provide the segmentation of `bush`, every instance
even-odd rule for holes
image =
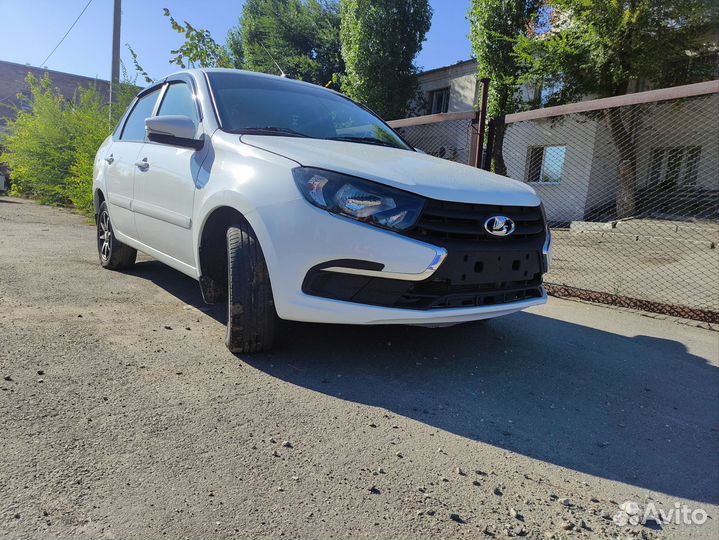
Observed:
[[[30,73],[26,79],[30,89],[30,98],[25,98],[28,107],[17,110],[17,118],[8,122],[6,135],[3,142],[5,149],[1,159],[9,165],[12,172],[14,194],[35,198],[46,204],[74,206],[84,213],[91,215],[93,211],[92,179],[95,153],[102,142],[110,133],[135,93],[133,85],[120,84],[116,95],[118,99],[113,105],[111,114],[106,98],[93,86],[86,88],[79,87],[72,99],[68,100],[55,88],[47,74],[39,81]]]

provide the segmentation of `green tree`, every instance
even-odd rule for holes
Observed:
[[[139,90],[133,83],[121,83],[114,86],[112,107],[108,107],[107,97],[93,86],[86,89],[81,87],[77,91],[74,99],[67,103],[65,111],[72,141],[72,162],[70,166],[66,194],[74,206],[87,215],[92,215],[94,208],[92,187],[95,157],[99,146],[117,125]]]
[[[7,134],[3,141],[5,152],[2,157],[12,171],[14,193],[37,198],[46,204],[66,204],[70,202],[67,190],[71,167],[74,159],[73,144],[68,118],[65,112],[65,98],[54,89],[48,75],[39,80],[30,73],[25,79],[30,89],[30,97],[21,97],[25,105],[16,111],[17,117],[6,124]]]
[[[185,20],[181,25],[171,14],[168,8],[164,8],[164,15],[169,18],[172,29],[184,36],[184,43],[177,49],[171,50],[169,54],[174,55],[169,61],[184,69],[188,67],[200,68],[215,67],[228,68],[233,67],[233,62],[227,48],[219,44],[213,39],[209,30],[196,28]]]
[[[489,92],[488,117],[496,118],[527,108],[527,104],[522,98],[520,90],[525,69],[516,56],[514,50],[517,39],[521,36],[533,35],[541,0],[473,0],[467,17],[471,24],[471,38],[473,51],[478,63],[478,77],[490,79]],[[495,134],[495,139],[493,160],[495,172],[506,175],[506,166],[502,154],[505,126],[500,123]]]
[[[169,62],[178,66],[183,69],[188,68],[230,68],[235,67],[231,51],[226,47],[217,43],[211,35],[210,30],[197,28],[186,21],[179,23],[172,15],[168,8],[163,8],[164,15],[169,18],[171,28],[183,37],[184,41],[178,48],[170,51],[171,56]],[[130,52],[136,73],[143,78],[147,84],[152,84],[155,80],[140,64],[138,54],[130,44],[125,44]]]
[[[344,73],[344,63],[341,56],[339,32],[340,26],[339,6],[336,0],[248,0],[244,5],[238,25],[230,30],[227,41],[235,67],[265,73],[280,74],[275,61],[287,76],[325,86],[337,87],[340,75]]]
[[[583,0],[549,0],[549,29],[540,35],[520,37],[514,51],[526,70],[525,81],[542,84],[547,95],[546,104],[562,104],[589,95],[601,98],[626,94],[633,81],[647,82],[658,87],[672,86],[705,80],[711,77],[716,61],[716,41],[714,35],[717,22],[717,4],[711,0],[598,0],[590,2]],[[637,125],[635,112],[632,107],[606,109],[604,114],[620,156],[618,191],[616,209],[619,218],[634,215],[636,211],[636,196],[637,152],[633,136]]]
[[[132,84],[118,84],[114,91],[114,102],[111,112],[106,97],[93,86],[87,88],[79,87],[72,99],[66,99],[55,87],[47,74],[40,80],[29,74],[26,80],[30,89],[30,97],[24,98],[25,106],[17,110],[16,118],[8,122],[6,127],[8,134],[4,137],[3,144],[5,148],[2,158],[12,170],[14,194],[40,199],[44,204],[71,205],[91,216],[93,209],[92,182],[95,153],[101,143],[110,133],[134,96],[137,90]]]
[[[413,61],[420,50],[426,34],[430,27],[432,11],[427,0],[340,0],[342,54],[346,67],[346,75],[342,80],[342,91],[373,110],[382,117],[392,119],[406,117],[410,109],[412,99],[416,96],[418,84],[417,71]]]

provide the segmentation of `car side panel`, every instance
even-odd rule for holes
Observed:
[[[195,260],[191,233],[193,204],[195,185],[193,171],[197,170],[196,161],[202,160],[202,155],[193,149],[155,143],[146,143],[140,153],[140,159],[147,159],[147,170],[135,172],[135,199],[133,205],[138,236],[139,241],[190,265],[194,265]]]
[[[117,231],[131,238],[137,238],[137,233],[132,206],[132,202],[134,198],[134,177],[137,168],[135,162],[144,143],[125,141],[114,141],[106,151],[105,157],[113,161],[106,166],[105,181],[106,195],[113,227]]]

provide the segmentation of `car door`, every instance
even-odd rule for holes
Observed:
[[[195,149],[154,142],[145,142],[138,157],[139,166],[135,178],[135,193],[133,207],[138,237],[141,242],[183,263],[195,267],[191,228],[195,186],[194,171],[198,170],[199,154]],[[197,136],[201,130],[201,120],[194,92],[189,80],[176,80],[168,83],[161,96],[157,115],[183,115],[192,119],[195,124]]]
[[[132,206],[134,198],[134,179],[137,168],[136,164],[138,156],[144,144],[145,136],[144,119],[152,116],[160,91],[159,87],[144,94],[140,95],[126,119],[118,137],[106,152],[105,159],[108,164],[106,171],[106,187],[109,210],[114,230],[119,233],[133,239],[138,239]]]

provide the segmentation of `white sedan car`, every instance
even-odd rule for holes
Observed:
[[[227,347],[234,352],[259,352],[272,347],[276,319],[329,323],[441,326],[505,315],[547,301],[541,278],[549,263],[550,237],[539,197],[526,184],[417,152],[376,115],[337,92],[285,78],[233,70],[209,69],[178,72],[140,92],[113,134],[99,148],[95,162],[94,187],[99,258],[103,268],[125,269],[134,265],[137,249],[198,280],[206,303],[228,302]]]

